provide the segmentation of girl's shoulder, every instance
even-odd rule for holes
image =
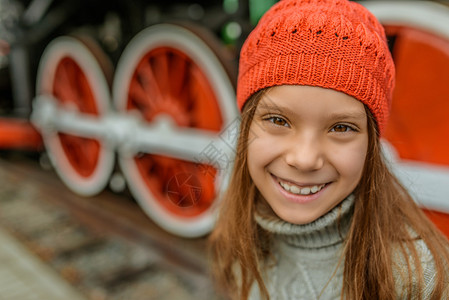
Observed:
[[[403,251],[399,245],[393,250],[393,274],[396,286],[397,295],[401,297],[397,299],[404,299],[409,292],[410,292],[412,296],[411,299],[430,299],[435,286],[437,273],[435,261],[431,251],[425,242],[421,239],[417,237],[413,243],[413,246],[416,251],[418,261],[414,260],[413,250],[404,246]],[[449,266],[446,261],[445,275],[447,279],[449,270]],[[449,299],[449,291],[446,287],[445,294]],[[421,293],[422,297],[419,296]]]

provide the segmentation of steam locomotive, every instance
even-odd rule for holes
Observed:
[[[26,148],[46,152],[55,170],[70,190],[84,196],[95,195],[107,187],[120,192],[126,186],[147,215],[168,232],[185,237],[198,237],[206,234],[213,228],[220,196],[226,187],[233,160],[239,124],[239,113],[235,105],[235,88],[239,50],[245,38],[261,16],[276,0],[170,1],[120,1],[38,0],[26,1],[0,0],[0,89],[11,91],[0,98],[0,149]],[[397,82],[390,121],[384,138],[385,152],[394,171],[433,221],[449,236],[449,122],[446,116],[449,112],[449,19],[449,7],[433,1],[368,1],[362,1],[384,24],[397,70]]]

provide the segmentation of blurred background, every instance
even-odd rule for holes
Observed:
[[[239,51],[246,37],[264,12],[277,1],[273,0],[172,1],[14,0],[0,0],[0,224],[4,231],[4,245],[16,245],[5,250],[4,260],[12,265],[0,278],[0,291],[9,290],[8,299],[60,299],[60,295],[73,294],[73,299],[218,299],[209,275],[206,245],[207,235],[213,228],[220,196],[226,187],[233,160],[240,116],[234,103]],[[397,79],[390,120],[383,140],[385,153],[394,171],[427,214],[444,233],[449,235],[449,67],[449,1],[383,1],[367,0],[358,2],[370,9],[384,25],[397,70]],[[13,262],[26,257],[34,268],[25,268]],[[48,277],[47,283],[34,284],[46,287],[33,292],[31,283]]]

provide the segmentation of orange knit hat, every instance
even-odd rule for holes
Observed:
[[[387,118],[394,85],[395,68],[388,47],[383,27],[367,9],[357,3],[344,0],[281,0],[266,12],[245,42],[241,50],[237,91],[237,105],[241,109],[250,96],[264,88],[279,85],[309,85],[332,89],[343,92],[358,99],[367,106],[375,117],[380,133],[384,129]]]

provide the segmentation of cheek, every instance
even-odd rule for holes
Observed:
[[[265,159],[264,157],[266,152],[260,150],[264,148],[265,139],[261,138],[260,133],[253,131],[253,125],[250,129],[248,138],[247,151],[248,166],[252,176],[254,170],[259,166],[263,165]]]
[[[273,138],[265,133],[260,127],[256,125],[257,126],[251,126],[248,138],[247,151],[248,167],[252,178],[256,172],[261,170],[270,164],[276,157],[276,152],[280,149],[277,147],[273,147],[274,143]]]
[[[356,185],[360,179],[362,175],[367,153],[367,141],[363,140],[361,142],[353,144],[343,148],[333,151],[331,155],[333,164],[337,170],[340,175],[345,177],[347,180],[356,181]]]

